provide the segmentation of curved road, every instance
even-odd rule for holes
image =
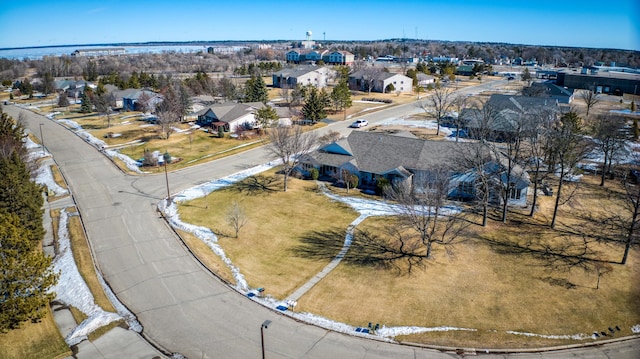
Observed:
[[[4,110],[16,119],[20,110],[26,114],[28,128],[35,134],[39,134],[41,124],[46,147],[52,153],[71,188],[83,219],[97,264],[105,279],[119,299],[136,315],[143,326],[146,338],[167,353],[178,353],[189,358],[256,358],[261,356],[260,326],[265,319],[273,323],[265,331],[265,346],[267,357],[292,358],[450,358],[452,355],[433,350],[364,339],[334,332],[296,321],[263,307],[231,289],[199,264],[185,248],[156,212],[157,203],[166,193],[164,175],[144,176],[125,175],[97,150],[63,127],[43,117],[13,106],[5,106]],[[169,182],[173,193],[212,179],[224,176],[269,160],[264,149],[258,148],[242,154],[170,173]],[[574,349],[564,355],[592,357],[636,358],[640,340],[635,340],[587,349]],[[372,123],[418,110],[414,105],[405,105],[365,116]],[[327,127],[345,132],[347,124],[339,123]],[[522,358],[540,358],[542,354],[521,354]],[[562,352],[553,352],[553,357],[563,357]],[[486,357],[504,357],[492,354]]]

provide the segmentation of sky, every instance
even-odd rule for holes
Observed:
[[[42,0],[20,1],[0,0],[0,48],[63,45],[99,44],[160,41],[276,40],[304,40],[306,31],[312,31],[312,40],[377,40],[395,38],[414,38],[428,40],[495,42],[518,44],[605,48],[640,50],[640,2],[636,0],[620,0],[613,2],[586,0],[549,1],[475,0],[446,1],[416,0],[379,1],[375,0],[270,1],[166,0],[145,1],[97,0]]]

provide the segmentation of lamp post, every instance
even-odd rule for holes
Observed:
[[[166,185],[167,191],[167,205],[170,203],[171,199],[169,187],[168,175],[167,168],[167,163],[171,161],[171,157],[169,153],[166,151],[163,155],[163,159],[165,174]]]
[[[264,329],[267,329],[271,322],[270,320],[266,320],[262,323],[261,328],[261,341],[262,355],[262,359],[265,359],[265,355],[264,338]]]
[[[43,135],[42,126],[44,126],[44,124],[42,123],[39,124],[41,142],[42,148],[42,154],[45,155],[45,150],[44,139]]]

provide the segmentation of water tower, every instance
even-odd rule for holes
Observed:
[[[312,31],[308,30],[310,31],[306,31],[306,40],[302,41],[302,47],[306,49],[310,49],[314,48],[315,44],[315,43],[312,39]]]

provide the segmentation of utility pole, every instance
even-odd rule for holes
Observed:
[[[264,329],[267,329],[271,322],[270,320],[266,320],[262,323],[261,327],[260,332],[261,330],[261,343],[262,355],[262,359],[265,359],[265,355],[264,336]]]
[[[163,156],[163,160],[165,173],[166,186],[167,190],[167,205],[169,205],[171,201],[171,197],[169,187],[168,175],[167,168],[167,164],[171,159],[171,155],[167,152],[165,152]]]
[[[42,154],[45,155],[45,147],[43,134],[42,127],[45,125],[42,123],[39,124],[40,133],[41,137],[40,135],[42,150]]]

